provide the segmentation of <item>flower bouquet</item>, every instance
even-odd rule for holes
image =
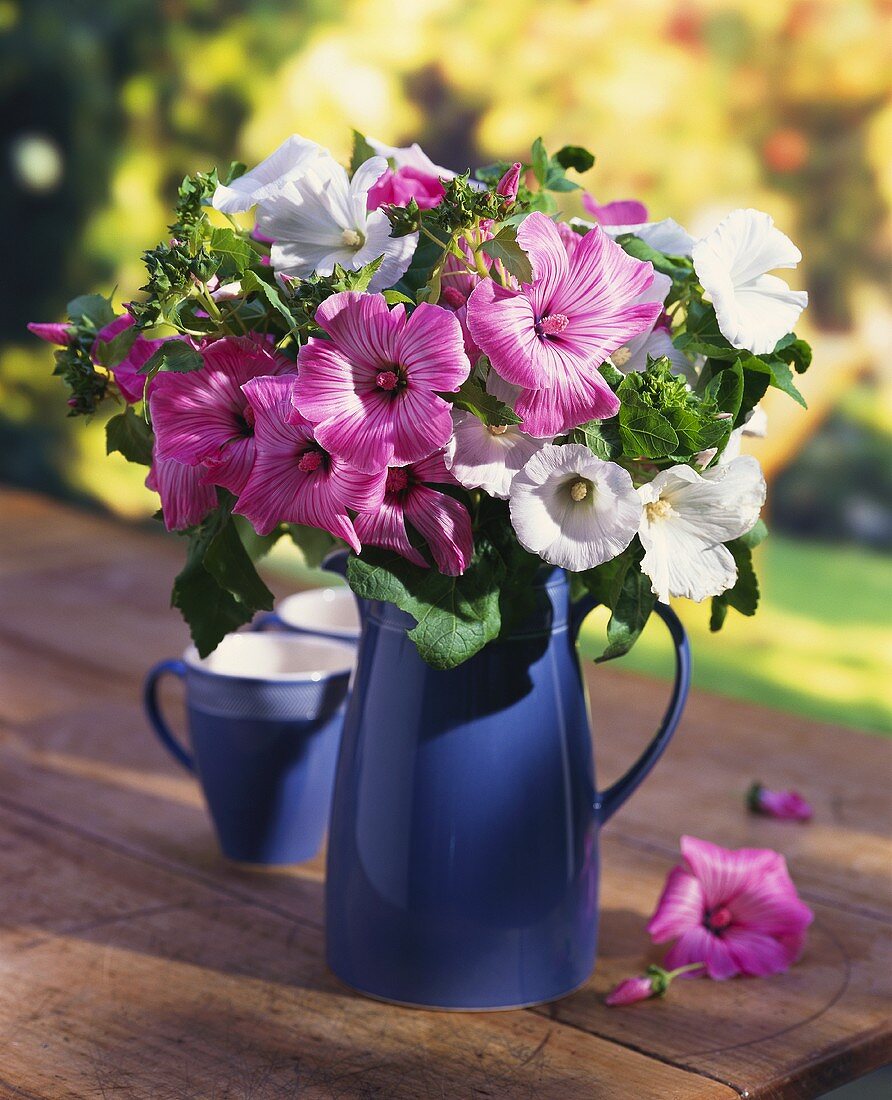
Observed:
[[[70,415],[90,416],[108,399],[125,406],[107,424],[108,449],[150,467],[146,484],[160,495],[162,521],[188,538],[187,562],[172,591],[202,655],[273,600],[251,561],[276,538],[289,536],[315,564],[337,545],[351,548],[348,581],[359,597],[392,601],[416,620],[410,636],[428,664],[451,669],[511,628],[526,613],[531,578],[544,562],[572,572],[573,594],[591,593],[611,610],[606,658],[629,650],[658,598],[712,599],[712,628],[720,628],[729,608],[752,615],[759,595],[750,552],[766,531],[758,518],[766,488],[756,459],[738,454],[741,434],[761,430],[759,399],[773,385],[804,405],[793,378],[810,364],[810,348],[791,331],[807,299],[769,271],[797,264],[801,253],[764,212],[737,209],[700,241],[671,219],[650,222],[640,202],[599,203],[581,194],[587,218],[560,219],[557,204],[580,190],[569,174],[591,169],[594,157],[579,146],[549,154],[538,139],[527,164],[495,164],[461,175],[432,163],[419,147],[393,148],[356,134],[348,169],[313,141],[294,135],[251,172],[238,165],[183,180],[169,239],[144,254],[148,277],[143,297],[117,316],[106,298],[89,294],[68,304],[68,324],[30,327],[58,345],[56,371],[70,388]]]

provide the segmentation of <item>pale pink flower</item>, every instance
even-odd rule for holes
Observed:
[[[628,226],[647,222],[648,214],[647,207],[642,203],[636,200],[617,200],[601,205],[590,195],[586,193],[582,198],[584,208],[598,223],[604,226]]]
[[[504,380],[522,387],[515,409],[529,435],[551,438],[591,419],[609,417],[617,413],[620,403],[597,369],[611,353],[654,324],[662,309],[656,302],[636,302],[636,298],[653,283],[653,266],[628,256],[597,227],[586,233],[570,257],[559,230],[547,216],[535,211],[524,220],[517,232],[518,243],[527,252],[533,269],[533,282],[518,289],[500,286],[494,279],[482,280],[468,302],[468,323],[472,336]]]
[[[202,347],[203,368],[186,373],[163,373],[155,377],[150,398],[150,405],[159,458],[175,459],[186,464],[207,466],[207,480],[238,494],[244,486],[254,461],[255,448],[252,414],[242,386],[256,376],[294,373],[296,367],[262,338],[225,337]]]
[[[473,539],[470,517],[464,505],[452,497],[432,489],[431,485],[457,483],[445,466],[442,450],[419,462],[387,469],[384,501],[376,511],[361,512],[354,521],[357,535],[363,543],[392,549],[416,565],[427,568],[429,563],[412,544],[406,527],[407,521],[424,537],[439,570],[446,575],[460,575],[468,568],[473,554]]]
[[[645,975],[630,977],[622,980],[605,996],[605,1005],[610,1006],[621,1006],[652,998],[665,996],[672,981],[683,974],[690,974],[703,968],[700,962],[692,965],[684,966],[672,971],[668,971],[661,967],[654,965],[648,967]]]
[[[395,169],[388,168],[379,178],[369,191],[367,201],[369,211],[376,210],[382,206],[389,204],[405,206],[414,198],[419,209],[423,210],[435,207],[444,196],[445,190],[438,177],[411,166],[405,166]]]
[[[701,961],[711,979],[722,980],[738,975],[765,976],[785,971],[800,957],[814,913],[799,898],[782,855],[772,850],[752,849],[729,850],[690,836],[683,836],[680,841],[684,864],[671,870],[648,930],[655,943],[677,940],[664,958],[667,969]]]
[[[160,459],[155,457],[145,483],[147,488],[158,493],[161,499],[162,514],[165,526],[170,531],[187,529],[200,523],[217,504],[216,491],[204,480],[205,470],[203,466],[189,466],[172,459]]]
[[[71,343],[75,333],[75,327],[66,323],[52,323],[31,322],[27,323],[27,330],[40,339],[59,346],[67,346]]]
[[[809,821],[813,815],[813,809],[810,803],[800,794],[794,790],[776,790],[768,789],[758,782],[754,782],[747,795],[747,805],[752,812],[780,819],[800,821]]]
[[[384,490],[385,473],[375,476],[361,474],[322,448],[314,435],[312,426],[295,408],[293,402],[294,377],[288,375],[255,378],[245,384],[244,391],[253,413],[256,454],[248,479],[238,499],[235,511],[247,517],[259,534],[268,534],[280,523],[298,523],[323,529],[344,540],[358,553],[361,547],[347,508],[380,508]]]
[[[343,291],[325,300],[316,311],[316,321],[330,339],[311,338],[299,351],[296,402],[302,413],[316,426],[316,436],[323,447],[362,470],[371,471],[414,463],[446,444],[452,432],[451,407],[438,393],[456,391],[469,373],[470,365],[464,350],[461,327],[451,312],[431,304],[420,304],[408,318],[402,304],[390,311],[382,295]]]

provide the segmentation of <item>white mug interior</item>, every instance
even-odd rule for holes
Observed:
[[[357,640],[361,632],[361,625],[354,595],[348,587],[313,589],[293,594],[282,600],[276,607],[276,613],[284,624],[294,629],[308,631],[318,630],[344,639]]]
[[[355,648],[347,643],[315,637],[282,633],[245,632],[227,635],[210,655],[202,659],[193,645],[188,648],[183,658],[187,665],[203,672],[223,677],[282,682],[319,681],[338,674],[353,672],[356,656]]]

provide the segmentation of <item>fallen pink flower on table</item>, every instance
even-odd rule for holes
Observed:
[[[751,812],[780,819],[800,821],[809,821],[813,815],[813,807],[801,794],[792,789],[774,790],[764,787],[760,782],[754,782],[747,793],[747,805]]]
[[[695,963],[670,971],[655,965],[649,966],[645,974],[624,979],[615,986],[605,998],[605,1004],[612,1007],[631,1004],[643,1000],[664,996],[673,980],[683,974],[690,973],[703,968],[703,963]]]
[[[799,898],[782,855],[772,850],[752,849],[729,850],[690,836],[680,838],[684,864],[671,870],[648,930],[655,944],[676,940],[663,961],[668,969],[702,961],[710,978],[722,980],[741,974],[763,977],[785,971],[800,957],[814,913]]]

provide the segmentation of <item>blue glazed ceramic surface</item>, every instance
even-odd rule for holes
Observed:
[[[150,722],[164,745],[181,764],[197,774],[224,854],[235,861],[268,864],[298,863],[317,855],[327,825],[344,708],[355,651],[351,645],[288,636],[240,635],[227,637],[221,649],[233,644],[259,653],[235,654],[228,674],[207,667],[192,653],[183,660],[163,661],[150,672],[145,685],[145,705]],[[191,752],[177,742],[160,711],[156,688],[161,677],[169,672],[185,681]],[[252,663],[269,668],[269,675],[237,675],[240,664],[248,665]],[[275,673],[276,664],[292,671]]]
[[[574,642],[590,601],[571,607],[566,576],[560,570],[542,570],[535,615],[510,638],[491,644],[457,669],[436,672],[424,663],[406,634],[413,621],[389,603],[365,603],[356,678],[345,721],[333,802],[327,876],[327,949],[330,968],[347,984],[370,995],[404,1004],[447,1009],[495,1009],[538,1003],[563,996],[587,980],[594,965],[598,920],[598,829],[643,779],[661,753],[680,718],[689,679],[688,647],[680,624],[668,607],[657,608],[673,636],[678,660],[675,689],[661,729],[631,772],[601,795],[596,792],[586,700]]]

